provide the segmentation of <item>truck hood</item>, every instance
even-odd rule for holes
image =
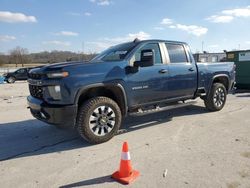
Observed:
[[[47,72],[51,72],[63,70],[79,66],[82,67],[80,66],[85,66],[87,64],[91,64],[87,61],[73,61],[71,62],[64,62],[49,64],[39,68],[34,68],[29,71],[29,73],[40,74],[46,73]]]
[[[109,71],[121,72],[124,67],[128,65],[126,61],[116,62],[89,62],[85,61],[87,62],[66,62],[58,63],[47,65],[41,68],[37,68],[33,69],[28,73],[33,74],[39,74],[43,75],[48,73],[51,72],[63,71],[67,71],[69,72],[71,76],[85,77],[90,76],[88,77],[99,75],[105,75],[109,73],[111,72]]]
[[[46,69],[61,69],[65,67],[75,66],[83,64],[90,63],[87,61],[74,61],[70,62],[63,62],[51,64],[47,65],[42,68]]]

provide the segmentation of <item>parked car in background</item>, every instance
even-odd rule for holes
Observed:
[[[13,72],[10,72],[3,74],[4,80],[5,81],[8,83],[14,83],[15,81],[22,80],[27,80],[28,78],[28,73],[31,69],[36,68],[40,68],[43,66],[38,66],[40,67],[33,67],[25,68],[21,68]]]

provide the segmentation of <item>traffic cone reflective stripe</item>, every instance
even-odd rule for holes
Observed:
[[[130,160],[131,158],[130,157],[130,153],[128,152],[122,152],[121,156],[121,160]]]
[[[134,180],[135,178],[139,176],[139,172],[135,170],[132,169],[130,154],[128,150],[128,146],[127,142],[124,142],[122,150],[120,165],[120,169],[113,174],[112,173],[112,178],[116,179],[118,181],[123,183],[128,184]]]

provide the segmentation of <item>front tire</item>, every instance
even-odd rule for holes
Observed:
[[[204,100],[205,105],[208,110],[211,111],[217,111],[221,110],[224,106],[226,102],[227,94],[227,93],[226,89],[224,85],[220,83],[214,83],[209,94]]]
[[[13,77],[9,77],[7,80],[8,83],[14,83],[15,82],[15,78]]]
[[[90,143],[95,144],[97,144],[105,142],[111,139],[116,133],[119,129],[121,124],[122,118],[121,112],[119,107],[116,102],[109,98],[105,97],[96,97],[91,99],[90,99],[83,104],[80,108],[78,113],[76,125],[80,136]]]

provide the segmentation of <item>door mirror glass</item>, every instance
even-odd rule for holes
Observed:
[[[139,67],[146,67],[153,66],[154,64],[154,50],[150,49],[144,49],[146,50],[142,50],[140,56],[141,56],[140,60],[141,59],[140,61],[136,61],[134,62],[134,66]]]

